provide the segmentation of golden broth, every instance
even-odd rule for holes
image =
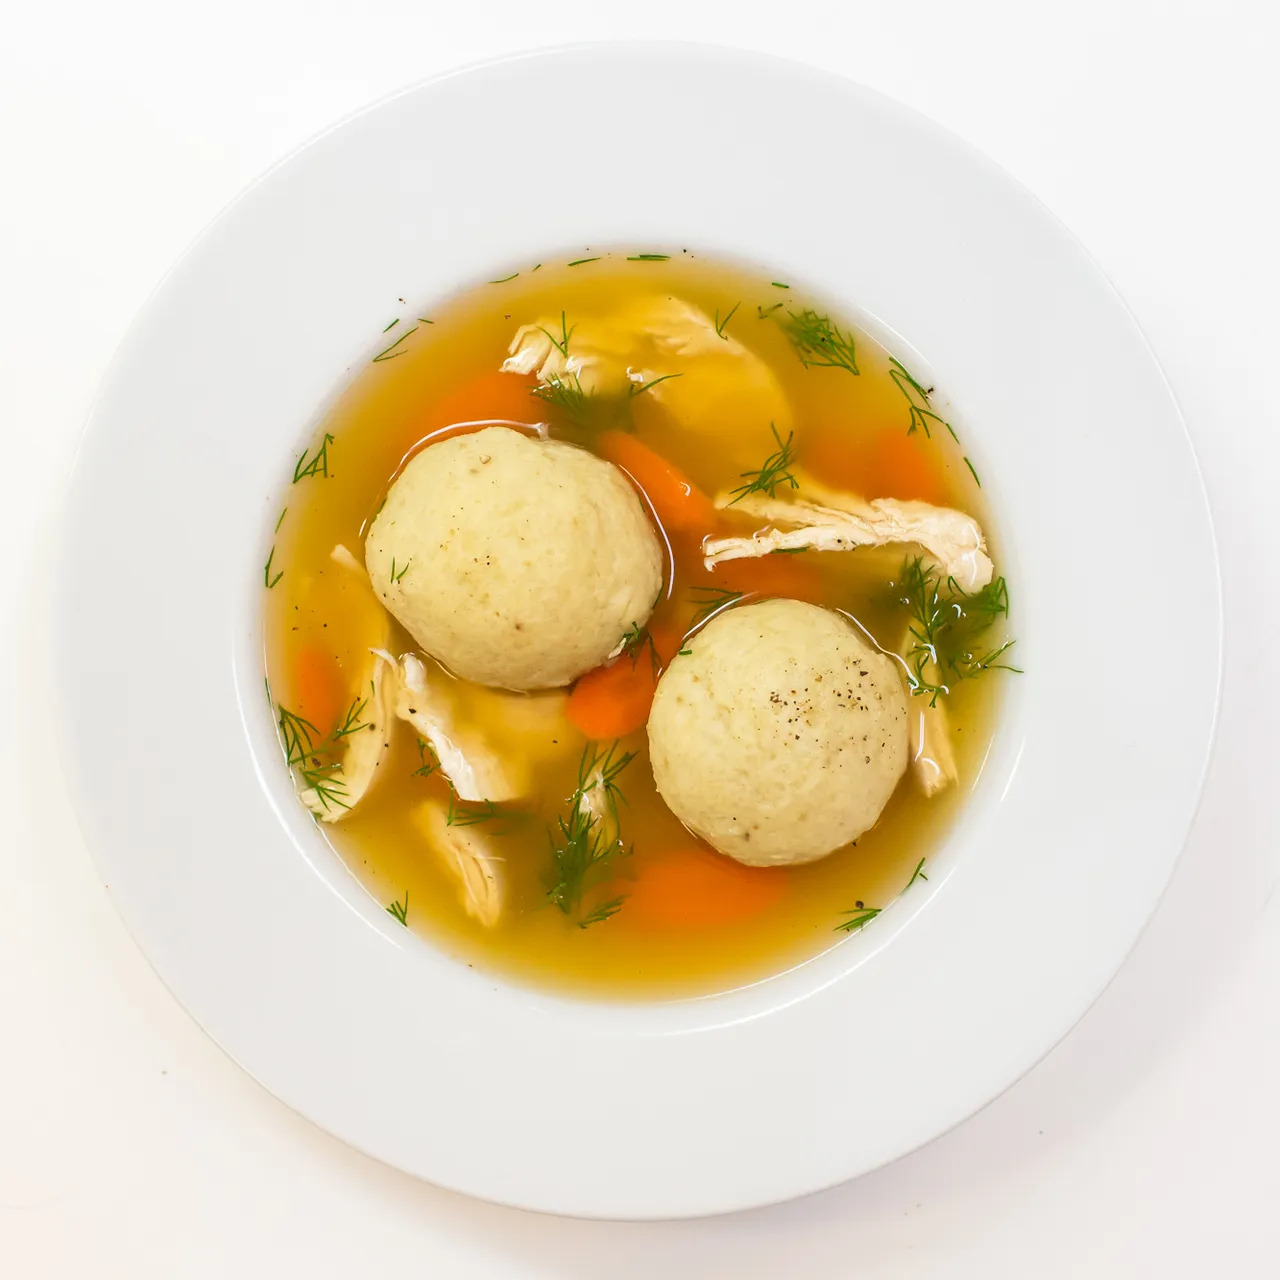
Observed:
[[[842,316],[835,322],[855,336],[859,377],[841,368],[804,366],[777,320],[807,302],[754,272],[682,254],[652,262],[614,252],[575,266],[546,264],[505,281],[483,284],[429,312],[406,312],[387,331],[381,356],[360,372],[328,412],[287,493],[267,576],[265,629],[269,686],[278,705],[298,710],[308,664],[337,662],[348,701],[359,693],[372,631],[383,624],[367,587],[330,557],[338,543],[362,560],[363,532],[407,454],[450,421],[517,417],[529,391],[514,379],[492,410],[465,403],[458,390],[501,365],[516,327],[544,316],[602,311],[657,293],[671,293],[722,319],[736,306],[725,329],[770,365],[792,405],[798,464],[828,486],[872,497],[919,498],[972,513],[992,533],[977,479],[941,418],[908,435],[913,409],[929,403],[893,373],[888,352]],[[485,929],[464,913],[457,888],[425,844],[409,813],[423,798],[449,794],[440,772],[421,777],[422,758],[412,728],[400,723],[377,785],[345,819],[320,827],[370,893],[385,905],[403,903],[406,924],[463,961],[496,969],[521,981],[590,993],[671,996],[723,990],[782,970],[839,941],[843,912],[889,905],[938,846],[975,779],[989,743],[999,676],[960,681],[947,696],[961,785],[928,800],[908,772],[876,826],[845,849],[808,866],[752,872],[781,884],[772,907],[750,918],[718,923],[695,904],[664,919],[626,910],[586,929],[547,903],[548,834],[575,789],[585,738],[568,727],[558,755],[538,763],[539,795],[479,827],[499,844],[509,898],[499,925]],[[848,612],[888,651],[899,648],[909,616],[891,588],[908,548],[772,556],[752,563],[779,596],[792,593]],[[634,434],[710,495],[734,488],[777,447],[766,430],[688,432],[677,427],[651,396],[631,402]],[[653,789],[642,728],[622,740],[617,751],[638,753],[620,777],[622,836],[633,849],[587,902],[626,893],[669,852],[696,844]],[[686,633],[698,606],[693,588],[712,581],[687,539],[672,534],[674,570],[651,624]],[[521,421],[551,423],[553,434],[592,444],[531,395]],[[393,625],[392,652],[412,650],[409,636]],[[310,712],[331,722],[343,709],[336,703]],[[488,724],[495,742],[503,742],[502,724]],[[475,715],[493,714],[479,699]]]

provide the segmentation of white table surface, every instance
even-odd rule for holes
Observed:
[[[10,5],[0,17],[0,515],[5,565],[0,654],[0,1276],[13,1277],[387,1276],[566,1278],[881,1276],[900,1278],[1273,1276],[1280,1273],[1276,1139],[1280,1138],[1280,844],[1275,799],[1279,542],[1269,515],[1277,509],[1280,225],[1274,132],[1280,109],[1274,6],[1257,2],[1080,0],[1063,7],[1012,0],[775,3],[654,0],[647,4],[305,0],[228,0],[198,8],[154,0]],[[51,674],[45,656],[49,545],[68,461],[97,382],[133,313],[188,242],[246,182],[331,121],[388,91],[457,64],[538,45],[613,36],[680,37],[769,49],[846,73],[926,112],[1000,161],[1065,219],[1121,289],[1164,362],[1200,452],[1217,521],[1227,602],[1226,670],[1218,746],[1198,821],[1169,892],[1136,951],[1094,1010],[1036,1070],[983,1113],[923,1150],[851,1185],[783,1207],[699,1222],[627,1225],[566,1221],[495,1208],[423,1185],[347,1149],[280,1105],[227,1060],[171,998],[116,919],[68,810],[47,713]],[[1140,680],[1144,646],[1179,644],[1177,599],[1144,635],[1116,636]],[[1156,529],[1148,546],[1121,547],[1101,572],[1136,573],[1162,549]],[[832,163],[857,164],[857,138],[832,147]],[[199,726],[179,726],[198,750]]]

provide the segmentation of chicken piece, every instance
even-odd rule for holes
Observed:
[[[475,826],[449,825],[447,804],[437,799],[429,799],[414,808],[413,820],[447,873],[455,880],[462,905],[469,916],[486,928],[497,925],[503,911],[504,891],[498,864],[503,860],[493,852],[491,838]]]
[[[856,496],[832,491],[805,476],[799,489],[813,498],[782,499],[752,493],[733,501],[730,495],[719,495],[717,507],[769,522],[750,536],[710,538],[703,543],[704,563],[708,569],[722,561],[763,556],[779,551],[806,549],[836,551],[890,544],[918,544],[938,563],[944,578],[953,578],[960,589],[969,594],[991,583],[993,570],[981,528],[973,518],[961,512],[921,502],[883,498],[867,501]]]
[[[734,442],[772,424],[784,432],[790,429],[792,413],[780,383],[769,366],[728,332],[720,333],[706,313],[679,298],[655,294],[626,305],[608,317],[556,318],[518,328],[502,370],[521,374],[536,373],[542,382],[566,381],[589,395],[622,397],[642,389],[672,414],[678,424],[693,431],[730,433]],[[696,378],[682,376],[692,362],[697,362]]]
[[[542,760],[561,756],[578,747],[580,740],[564,718],[566,695],[558,692],[523,695],[484,688],[451,678],[437,668],[431,670],[416,654],[405,654],[399,661],[395,712],[427,742],[458,797],[463,801],[501,803],[532,794],[535,784],[533,766]],[[484,723],[501,723],[504,736],[502,749],[495,747],[484,730],[475,726]]]
[[[950,718],[944,701],[920,693],[909,698],[908,709],[909,759],[911,770],[926,797],[933,797],[958,782],[958,772],[951,735]],[[916,645],[914,633],[908,628],[900,648],[901,655],[908,666]],[[941,673],[936,662],[925,661],[920,673],[923,679],[931,683],[937,683]]]
[[[368,576],[366,569],[351,551],[343,544],[339,543],[335,545],[330,554],[330,560],[357,574],[367,582]]]
[[[326,772],[322,785],[309,787],[301,792],[301,800],[321,821],[333,823],[341,820],[363,799],[372,786],[390,748],[394,723],[394,701],[398,682],[394,662],[388,665],[380,651],[370,651],[373,659],[368,685],[369,693],[350,718],[352,722],[341,737],[345,745],[341,761],[336,769]]]

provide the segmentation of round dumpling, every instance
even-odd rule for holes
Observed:
[[[422,649],[457,675],[485,685],[524,690],[564,686],[616,653],[630,627],[645,624],[661,591],[663,559],[658,537],[632,487],[616,467],[573,445],[531,437],[506,427],[493,427],[433,444],[414,457],[395,481],[366,538],[366,563],[376,594]]]
[[[821,858],[856,838],[875,823],[906,769],[908,758],[907,692],[893,660],[876,650],[846,618],[831,610],[794,600],[776,599],[730,609],[712,620],[671,664],[659,681],[647,727],[656,789],[678,819],[719,851],[752,866],[802,863]]]

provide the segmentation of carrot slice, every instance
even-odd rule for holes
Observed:
[[[688,532],[706,535],[715,529],[718,517],[712,501],[676,467],[630,433],[614,430],[601,434],[597,446],[600,455],[622,468],[650,503],[663,527],[669,532]]]
[[[539,403],[531,394],[538,382],[533,376],[487,371],[461,384],[430,404],[419,423],[423,435],[444,427],[496,419],[532,424],[542,420]]]
[[[682,633],[668,626],[657,626],[650,630],[656,662],[647,644],[643,644],[630,654],[625,653],[608,664],[587,672],[574,685],[566,704],[566,716],[588,739],[599,740],[623,737],[641,728],[646,723],[661,670],[675,655],[679,648]]]
[[[889,497],[904,500],[918,500],[940,505],[946,502],[946,490],[940,464],[939,446],[918,432],[910,435],[900,431],[885,431],[874,442],[868,462],[868,497]]]
[[[338,661],[330,652],[313,645],[307,645],[299,650],[294,667],[295,712],[326,736],[333,727],[346,706],[347,688]]]
[[[643,928],[662,929],[705,928],[740,923],[756,918],[777,905],[785,896],[790,885],[787,869],[747,867],[702,845],[690,845],[648,857],[641,863],[636,881],[629,889],[625,909],[627,921]]]

